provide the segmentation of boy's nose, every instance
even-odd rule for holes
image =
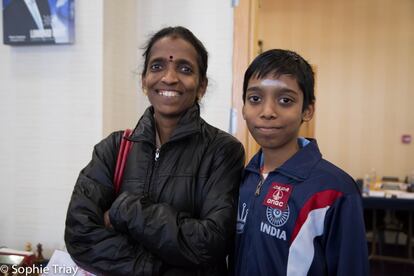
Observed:
[[[267,103],[264,103],[260,118],[268,120],[273,119],[275,119],[277,116],[276,107],[274,103],[270,102],[265,102]]]
[[[168,67],[165,72],[164,76],[162,77],[161,81],[167,84],[173,84],[177,82],[178,82],[177,73],[174,68],[171,68],[174,66],[168,66]]]

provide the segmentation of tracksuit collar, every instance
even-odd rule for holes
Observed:
[[[306,146],[302,147],[289,159],[279,167],[272,172],[277,172],[294,179],[300,181],[302,181],[308,178],[313,168],[322,158],[322,156],[319,150],[316,140],[314,139],[307,138],[310,142]],[[260,174],[260,162],[262,154],[261,148],[257,154],[253,157],[247,166],[245,170]]]

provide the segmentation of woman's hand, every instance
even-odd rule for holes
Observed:
[[[104,225],[107,229],[108,228],[112,229],[113,227],[110,221],[109,212],[109,210],[107,210],[104,214]]]

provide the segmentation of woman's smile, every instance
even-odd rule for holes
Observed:
[[[156,90],[156,93],[161,96],[168,97],[177,97],[181,95],[183,93],[177,92],[179,91],[169,90]]]

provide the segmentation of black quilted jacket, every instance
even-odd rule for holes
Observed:
[[[155,132],[152,106],[148,108],[134,130],[130,139],[134,142],[128,157],[120,194],[115,197],[112,180],[122,132],[114,132],[95,146],[91,162],[81,172],[74,189],[68,210],[66,222],[65,239],[68,252],[81,267],[98,274],[111,275],[227,275],[226,256],[231,248],[235,230],[236,205],[239,182],[244,163],[244,151],[242,145],[230,135],[211,126],[201,119],[198,104],[184,114],[169,141],[160,148],[159,157],[155,159]],[[113,229],[108,229],[103,226],[103,214],[108,208]]]

